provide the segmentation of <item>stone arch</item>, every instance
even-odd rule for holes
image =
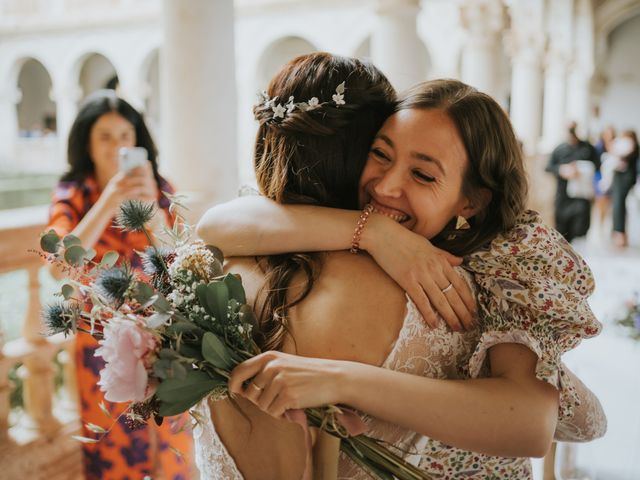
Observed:
[[[299,36],[287,36],[276,40],[267,46],[260,56],[257,66],[257,73],[255,77],[259,85],[266,87],[267,83],[282,66],[289,61],[298,56],[319,50],[313,43]]]
[[[160,114],[161,97],[160,66],[160,49],[157,47],[148,53],[142,63],[139,77],[141,86],[141,94],[146,121],[155,138],[159,138],[161,117]]]
[[[27,57],[20,60],[16,67],[15,84],[19,92],[16,110],[18,131],[21,137],[38,137],[55,133],[56,129],[56,106],[52,99],[52,90],[53,84],[51,75],[43,63],[34,57]]]
[[[77,81],[82,93],[80,97],[84,98],[91,93],[100,89],[117,87],[117,79],[118,75],[114,63],[101,53],[91,52],[83,55],[77,63],[78,69]]]
[[[640,122],[636,113],[640,110],[640,75],[636,67],[637,47],[640,42],[640,8],[636,14],[617,23],[615,28],[608,32],[606,43],[606,55],[598,66],[601,96],[599,105],[600,123],[604,125],[612,124],[618,129],[634,128],[637,132],[640,131]]]

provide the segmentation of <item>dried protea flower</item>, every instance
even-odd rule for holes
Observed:
[[[51,335],[63,332],[66,337],[70,332],[74,332],[80,315],[80,308],[75,302],[63,302],[61,301],[45,306],[42,312],[43,321],[47,328],[46,334]]]
[[[133,279],[133,275],[129,266],[125,264],[122,266],[114,267],[100,271],[95,281],[95,290],[101,295],[114,303],[120,304],[124,301],[124,297]]]
[[[129,411],[125,415],[125,423],[130,430],[136,430],[145,426],[149,418],[153,415],[157,415],[159,407],[159,403],[156,397],[154,395],[152,398],[144,402],[133,403]]]
[[[148,202],[144,202],[137,200],[127,200],[121,204],[119,212],[116,217],[116,222],[123,230],[133,232],[142,232],[145,228],[145,224],[151,220],[155,213],[156,209],[154,203]]]

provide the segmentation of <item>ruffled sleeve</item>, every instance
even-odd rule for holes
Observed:
[[[574,384],[561,365],[560,355],[577,346],[582,340],[599,334],[601,326],[588,305],[587,299],[594,290],[594,278],[588,266],[557,231],[543,224],[537,212],[527,211],[521,215],[516,227],[494,239],[488,247],[472,254],[465,259],[465,268],[473,274],[478,290],[482,333],[478,344],[470,360],[469,366],[471,377],[478,377],[485,368],[488,348],[501,343],[517,343],[525,345],[537,354],[536,377],[553,385],[560,391],[560,419],[572,416],[574,407],[581,404]]]
[[[86,212],[86,200],[87,194],[82,188],[80,183],[74,181],[68,182],[63,181],[58,183],[53,192],[49,212],[49,218],[48,225],[45,231],[53,229],[61,238],[68,234],[75,228]]]

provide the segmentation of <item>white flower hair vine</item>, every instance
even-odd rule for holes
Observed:
[[[259,101],[258,105],[263,105],[271,110],[273,114],[273,119],[283,119],[289,114],[297,109],[306,112],[330,104],[334,104],[338,107],[342,105],[346,105],[345,99],[345,83],[344,81],[336,87],[335,94],[332,95],[332,100],[327,102],[320,102],[317,97],[313,97],[305,102],[295,102],[294,96],[290,96],[286,103],[277,102],[278,96],[271,98],[266,91],[259,93]]]

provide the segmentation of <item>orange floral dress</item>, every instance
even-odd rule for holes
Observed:
[[[87,480],[141,480],[146,476],[168,480],[186,480],[190,477],[193,442],[191,432],[182,428],[188,424],[188,414],[165,419],[159,428],[152,420],[146,427],[132,431],[121,416],[106,437],[96,444],[83,444],[84,475]],[[75,344],[75,357],[80,415],[83,426],[82,436],[97,437],[84,426],[90,422],[107,429],[115,422],[102,412],[99,405],[102,401],[114,420],[126,409],[126,404],[107,402],[98,387],[99,373],[104,364],[102,358],[93,356],[99,344],[88,334],[77,332]],[[70,233],[99,198],[100,192],[95,178],[89,176],[82,182],[60,182],[54,190],[47,230],[54,229],[60,237]],[[141,269],[141,261],[135,251],[143,251],[149,244],[143,233],[123,232],[112,224],[103,233],[94,247],[97,261],[109,250],[117,251],[122,259],[129,261],[134,269]],[[168,199],[161,192],[157,203],[170,220]],[[159,191],[173,193],[173,188],[162,178]]]

